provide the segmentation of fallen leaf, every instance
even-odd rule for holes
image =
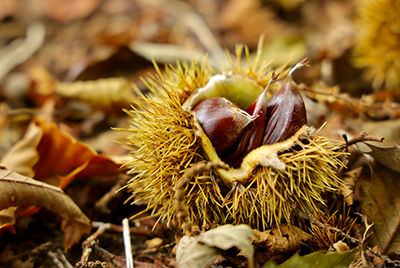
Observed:
[[[251,228],[247,225],[242,224],[237,226],[231,225],[224,225],[208,231],[203,233],[198,237],[198,241],[203,243],[209,246],[215,247],[223,250],[227,250],[233,247],[235,247],[241,250],[241,254],[246,257],[249,263],[248,267],[253,267],[253,262],[254,248],[251,243],[251,239],[254,235]]]
[[[35,173],[32,167],[39,161],[39,155],[36,149],[42,137],[43,133],[40,127],[35,124],[30,124],[23,139],[13,145],[9,151],[5,154],[0,162],[0,165],[6,167],[11,170],[23,175],[30,177],[34,177]]]
[[[358,247],[348,251],[342,252],[331,252],[325,253],[321,251],[316,252],[312,253],[302,256],[297,252],[289,259],[280,265],[277,265],[271,261],[265,264],[262,268],[273,268],[277,267],[282,268],[290,268],[294,267],[309,268],[313,268],[317,267],[322,268],[347,268],[354,258],[354,256],[358,250]]]
[[[0,165],[5,166],[9,169],[29,177],[33,177],[37,180],[43,181],[59,187],[63,189],[75,178],[86,178],[96,176],[108,176],[116,174],[122,171],[119,164],[114,163],[109,157],[99,154],[87,145],[74,139],[69,135],[58,130],[54,123],[48,123],[38,120],[31,121],[31,123],[23,139],[16,143],[3,158]]]
[[[362,167],[359,167],[344,174],[342,178],[343,179],[343,183],[341,187],[340,192],[343,196],[346,203],[346,204],[351,205],[353,204],[354,190],[356,184],[361,175],[362,169]]]
[[[70,236],[66,234],[64,245],[65,250],[68,250],[74,243],[78,242],[81,237],[78,237],[78,234],[89,233],[91,229],[90,221],[86,216],[79,208],[60,188],[38,181],[3,168],[4,169],[0,169],[0,210],[6,209],[11,207],[30,206],[44,207],[51,211],[58,213],[61,216],[68,222],[73,229],[70,233]]]
[[[224,225],[203,233],[196,237],[185,236],[182,238],[177,246],[176,255],[177,263],[177,267],[191,267],[195,268],[205,267],[225,250],[235,247],[241,250],[241,254],[247,258],[248,262],[248,267],[253,267],[253,262],[254,248],[250,240],[254,235],[251,228],[246,225],[240,225],[236,226],[230,225]]]
[[[41,128],[43,132],[43,136],[37,148],[40,157],[38,162],[34,167],[34,171],[36,172],[35,179],[39,179],[54,176],[55,174],[66,177],[70,173],[78,167],[87,163],[87,167],[86,167],[76,174],[76,178],[86,178],[96,176],[109,176],[121,172],[120,166],[116,164],[105,155],[99,154],[87,145],[81,142],[77,141],[69,135],[58,130],[56,125],[52,123],[48,124],[38,120],[32,122]],[[59,188],[64,188],[66,183],[61,183]]]
[[[383,137],[385,138],[382,143],[382,146],[393,146],[394,142],[400,139],[400,119],[393,119],[395,120],[375,121],[370,121],[366,122],[359,120],[346,120],[346,125],[350,126],[356,132],[365,132],[369,134],[367,135],[374,136]]]
[[[378,163],[373,168],[373,175],[370,181],[364,181],[362,189],[362,196],[361,205],[362,213],[367,217],[370,222],[374,223],[373,231],[374,231],[370,238],[369,244],[372,246],[377,245],[384,254],[387,250],[400,251],[400,233],[398,232],[398,228],[400,220],[400,182],[399,180],[400,174]]]
[[[400,148],[397,144],[393,144],[395,145],[391,147],[382,147],[376,146],[370,143],[364,143],[372,150],[369,152],[365,152],[363,153],[368,153],[370,155],[379,163],[393,170],[393,171],[400,172]]]
[[[211,247],[207,245],[199,243],[196,237],[185,236],[182,237],[177,246],[176,253],[177,267],[180,268],[184,267],[193,268],[201,268],[205,267],[217,257],[222,254],[222,250],[214,247]]]
[[[257,247],[266,248],[270,254],[274,254],[292,252],[299,249],[305,241],[307,241],[310,237],[309,235],[297,227],[295,226],[288,227],[287,225],[280,225],[279,228],[275,228],[262,232],[257,230],[253,230],[255,237],[253,240],[253,244]]]
[[[109,176],[122,172],[120,166],[104,155],[99,154],[87,145],[74,139],[69,135],[60,131],[54,123],[48,123],[35,119],[30,124],[24,137],[12,147],[8,153],[3,158],[0,165],[21,174],[35,179],[64,189],[70,182],[76,178],[88,178],[96,176]],[[41,209],[37,207],[19,207],[16,213],[17,218],[26,218],[38,212]]]
[[[131,83],[126,79],[122,77],[117,78],[107,78],[91,81],[61,82],[56,82],[55,87],[55,93],[64,98],[72,99],[86,102],[96,108],[103,110],[121,112],[123,108],[129,108],[135,97]]]

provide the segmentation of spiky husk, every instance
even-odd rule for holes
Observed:
[[[323,192],[336,190],[341,182],[337,175],[338,169],[343,165],[341,160],[343,144],[314,134],[307,134],[295,141],[291,149],[280,153],[279,158],[287,165],[283,171],[270,167],[256,167],[254,174],[246,183],[240,183],[229,189],[220,179],[217,172],[209,171],[198,174],[185,186],[186,196],[184,203],[188,210],[187,220],[198,226],[212,226],[216,224],[232,223],[236,224],[245,223],[257,229],[264,230],[283,221],[289,222],[294,204],[302,210],[318,210],[317,202],[325,202],[321,196]],[[170,66],[163,74],[158,69],[158,77],[148,81],[147,85],[151,92],[150,96],[142,96],[133,103],[133,110],[128,112],[132,118],[131,133],[124,141],[133,147],[131,154],[134,160],[127,164],[133,177],[126,186],[132,193],[133,202],[145,202],[151,212],[170,225],[177,220],[177,212],[174,203],[174,187],[187,169],[208,158],[204,155],[201,139],[197,136],[193,116],[182,108],[183,103],[199,88],[204,86],[216,72],[209,67],[204,57],[200,63],[194,62],[184,66],[179,63],[175,70]],[[243,48],[238,48],[236,61],[228,59],[231,73],[252,79],[263,89],[271,77],[267,64],[259,64],[257,56],[253,62],[247,61],[247,67],[242,67],[240,56]]]
[[[357,2],[358,12],[357,22],[359,29],[354,50],[354,62],[357,67],[366,68],[365,75],[366,78],[373,81],[373,85],[375,89],[380,89],[382,86],[388,89],[400,89],[400,52],[399,48],[400,44],[400,35],[399,31],[400,25],[400,0],[363,0]]]
[[[325,192],[333,192],[339,187],[342,182],[337,175],[338,168],[344,166],[341,158],[347,154],[342,151],[344,143],[331,140],[322,136],[314,135],[310,135],[301,137],[290,150],[279,155],[279,158],[286,164],[286,168],[282,170],[276,169],[270,166],[257,168],[251,180],[248,184],[239,186],[228,207],[229,210],[236,223],[248,222],[252,226],[258,229],[262,229],[279,224],[283,220],[290,223],[293,209],[296,205],[301,211],[319,211],[317,203],[325,204],[321,194]]]

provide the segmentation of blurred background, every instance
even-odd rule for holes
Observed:
[[[328,131],[338,128],[356,136],[362,129],[372,135],[384,136],[388,146],[400,138],[400,0],[163,0],[0,0],[0,159],[15,144],[23,138],[30,122],[38,119],[56,123],[59,132],[54,131],[49,134],[52,138],[67,134],[85,144],[80,146],[111,157],[115,163],[110,170],[121,172],[119,165],[130,161],[129,149],[109,140],[118,140],[121,133],[110,128],[129,128],[129,119],[122,109],[129,109],[135,94],[131,87],[136,84],[137,90],[146,91],[144,79],[156,75],[154,62],[163,70],[165,65],[200,59],[205,53],[216,69],[224,67],[226,54],[234,55],[238,44],[246,45],[252,58],[258,47],[263,51],[263,60],[270,62],[270,68],[289,67],[307,56],[311,66],[295,72],[294,78],[305,98],[309,123],[317,127],[328,121],[323,133],[342,140],[340,135]],[[121,206],[128,196],[125,192],[111,206],[112,210],[102,214],[92,211],[93,203],[113,186],[121,187],[129,177],[125,175],[124,181],[117,185],[118,177],[93,183],[89,180],[84,187],[78,184],[65,190],[93,221],[117,222],[134,214],[134,206]],[[42,152],[46,159],[36,165],[46,171],[50,166],[76,162],[75,140],[68,139],[68,147],[57,147],[46,138],[43,143],[47,141],[52,152]],[[58,239],[58,228],[52,222],[54,214],[41,214],[50,219],[44,230],[53,230],[57,235],[48,234]],[[30,228],[23,234],[20,227],[18,238],[25,244],[24,234],[31,236]],[[19,152],[19,157],[8,161],[25,164]],[[65,154],[66,148],[74,147],[73,153]],[[65,161],[59,159],[63,154],[71,157]],[[71,259],[79,260],[80,246],[77,255]],[[39,239],[49,239],[38,232]],[[43,220],[38,220],[37,225],[42,227]],[[97,173],[82,177],[97,177]],[[122,245],[120,239],[115,245]]]
[[[127,124],[121,110],[129,107],[134,94],[130,86],[135,83],[140,90],[146,89],[142,79],[155,74],[153,62],[161,66],[199,58],[207,52],[216,69],[224,64],[225,53],[235,54],[237,44],[247,45],[251,54],[256,51],[261,35],[264,41],[261,47],[264,59],[271,62],[271,68],[278,68],[285,64],[289,66],[307,56],[312,66],[295,73],[295,82],[306,84],[308,89],[330,95],[346,94],[346,99],[357,98],[352,103],[342,104],[338,98],[332,102],[320,95],[310,97],[327,103],[331,111],[348,112],[358,115],[377,102],[397,101],[400,85],[400,0],[215,0],[1,0],[0,5],[0,102],[2,137],[0,156],[24,134],[24,124],[46,107],[50,107],[52,120],[61,124],[62,130],[83,139],[100,152],[107,149],[87,139],[113,126],[124,128]],[[367,117],[380,120],[398,118],[398,104],[390,102],[390,112],[377,115],[380,105]],[[368,99],[362,96],[374,93]],[[10,128],[9,122],[16,123]],[[119,150],[114,146],[111,150]]]

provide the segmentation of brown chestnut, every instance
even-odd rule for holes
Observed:
[[[259,116],[252,116],[230,101],[224,98],[218,97],[214,97],[205,100],[196,105],[193,110],[195,112],[197,120],[201,126],[205,134],[209,137],[215,148],[218,155],[224,155],[234,144],[238,142],[246,128],[246,127]]]
[[[281,88],[268,101],[267,94],[270,87],[277,79],[279,75],[273,74],[267,86],[250,107],[245,111],[227,99],[220,97],[214,97],[203,100],[193,108],[198,122],[212,143],[217,153],[223,161],[234,167],[239,167],[244,157],[251,151],[264,144],[271,144],[285,140],[292,136],[302,126],[307,122],[305,107],[304,102],[297,86],[292,79],[292,73],[299,68],[309,65],[305,59],[293,67],[284,81]]]
[[[268,121],[266,125],[262,144],[271,144],[283,141],[295,134],[297,130],[307,123],[307,119],[305,107],[303,99],[295,83],[292,78],[292,73],[296,70],[304,66],[309,66],[305,59],[294,66],[284,81],[280,90],[277,91],[270,99],[267,104]]]

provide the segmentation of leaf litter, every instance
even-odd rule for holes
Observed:
[[[67,203],[81,212],[94,222],[101,221],[119,226],[122,219],[141,212],[144,207],[122,205],[127,196],[123,191],[117,195],[109,191],[120,179],[122,171],[112,155],[126,153],[127,149],[109,149],[97,144],[96,151],[86,144],[86,140],[93,140],[112,127],[129,124],[120,112],[120,106],[128,107],[133,94],[128,85],[135,83],[146,95],[146,90],[139,77],[147,75],[151,63],[137,55],[155,55],[154,61],[175,63],[176,54],[168,51],[182,51],[180,57],[185,57],[192,52],[211,51],[211,58],[219,52],[218,42],[232,52],[237,43],[247,44],[251,52],[256,50],[260,34],[265,35],[265,50],[271,55],[279,55],[276,65],[307,56],[312,60],[311,67],[298,73],[300,81],[313,87],[299,86],[316,110],[309,113],[316,128],[328,121],[326,128],[340,140],[338,133],[346,133],[350,140],[364,130],[371,136],[384,136],[384,147],[370,144],[364,155],[349,147],[352,157],[342,178],[344,183],[340,193],[325,197],[329,205],[335,202],[338,209],[344,203],[351,205],[351,217],[354,211],[362,212],[373,226],[366,224],[359,218],[349,233],[358,243],[339,233],[338,237],[352,249],[344,252],[310,253],[307,221],[299,233],[297,227],[285,225],[260,233],[253,230],[255,237],[246,247],[254,251],[254,267],[274,267],[271,260],[288,265],[292,261],[304,261],[313,266],[319,260],[341,259],[346,266],[359,246],[362,262],[352,267],[368,266],[381,267],[383,261],[387,264],[399,264],[384,255],[389,251],[399,252],[398,237],[399,214],[398,209],[398,147],[394,142],[398,140],[399,96],[398,90],[391,90],[383,86],[378,90],[376,81],[386,79],[392,88],[400,88],[391,74],[386,78],[378,77],[371,87],[371,71],[364,76],[352,63],[351,52],[356,45],[355,36],[365,25],[377,25],[373,17],[368,17],[372,24],[353,21],[353,15],[360,9],[355,1],[344,1],[313,3],[306,1],[250,1],[246,4],[236,0],[211,1],[205,6],[202,1],[191,1],[175,10],[181,2],[161,3],[154,1],[90,1],[68,5],[44,0],[34,9],[20,7],[25,5],[24,1],[0,1],[0,63],[9,62],[1,71],[1,147],[2,164],[12,171],[12,180],[6,182],[23,193],[30,189],[29,196],[44,191],[55,197],[49,203],[39,203],[61,213],[59,201],[70,196]],[[107,265],[111,267],[122,267],[124,262],[120,229],[107,229],[90,248],[93,253],[84,255],[79,245],[90,226],[88,222],[73,226],[65,220],[61,222],[53,212],[33,210],[23,212],[20,206],[39,204],[30,199],[21,200],[0,211],[0,265],[7,267],[50,267],[66,257],[73,264],[81,260],[81,267]],[[147,212],[142,212],[144,218],[135,221],[133,253],[136,267],[177,267],[172,249],[178,241],[163,223],[159,223]],[[214,262],[222,266],[238,266],[251,262],[250,253],[241,253],[206,241],[193,244],[196,249],[199,244],[208,249],[207,260],[221,254]],[[43,24],[47,33],[35,36],[44,39],[43,43],[30,39],[27,33],[39,16],[46,18]],[[29,55],[23,59],[4,55],[16,53],[21,42],[30,43]],[[54,105],[45,121],[36,118],[48,100],[54,100]],[[99,213],[94,204],[107,193],[106,209]],[[159,238],[154,248],[147,248],[151,228]],[[378,74],[387,73],[380,63],[366,67]],[[249,239],[231,236],[228,240],[236,246]],[[212,229],[198,235],[211,234],[216,241],[224,235],[212,233]],[[381,40],[391,40],[390,31],[382,31],[385,35]],[[0,197],[11,197],[14,193],[9,190]],[[330,234],[336,229],[324,223]],[[71,248],[67,253],[56,251],[62,248]],[[315,14],[324,14],[323,19],[316,19]],[[65,133],[66,129],[76,131],[73,135]],[[110,86],[111,81],[117,81],[118,85]],[[101,95],[95,88],[104,88]],[[373,51],[365,42],[365,49]],[[24,221],[15,216],[28,217]],[[362,197],[356,196],[361,188]],[[292,254],[300,248],[300,254]],[[387,25],[396,25],[396,20]],[[9,188],[0,187],[1,192]],[[293,214],[297,207],[293,203]]]

